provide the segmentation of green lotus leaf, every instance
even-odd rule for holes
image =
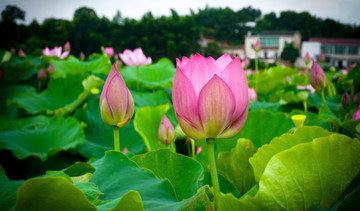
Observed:
[[[136,89],[137,73],[136,67],[138,69],[140,81],[140,87],[150,89],[155,89],[168,88],[172,87],[172,82],[175,75],[175,68],[173,64],[170,60],[166,58],[161,58],[157,63],[147,66],[131,67],[129,66],[121,70],[120,71],[128,87],[134,90]]]
[[[249,162],[249,158],[253,156],[257,149],[250,140],[246,139],[238,139],[237,144],[231,151],[227,152],[223,152],[219,153],[216,163],[218,173],[225,177],[229,181],[236,187],[240,195],[242,195],[248,191],[251,187],[255,185],[255,182],[253,169]]]
[[[360,210],[360,200],[359,202],[360,194],[360,186],[358,186],[355,190],[345,196],[344,200],[338,205],[336,210],[340,211],[353,210]]]
[[[37,156],[44,162],[47,158],[47,157],[55,154],[61,151],[76,147],[79,144],[83,143],[84,137],[84,131],[77,119],[73,117],[65,118],[61,116],[55,116],[55,117],[32,117],[23,120],[28,123],[28,124],[23,127],[12,128],[11,130],[3,131],[0,135],[0,149],[6,149],[11,150],[17,159],[23,159],[30,156]],[[38,124],[37,120],[40,118],[45,122]]]
[[[28,92],[18,94],[11,100],[31,114],[44,113],[49,115],[56,114],[60,114],[65,115],[70,113],[74,111],[85,99],[90,93],[90,88],[96,88],[103,84],[103,80],[93,75],[89,76],[76,74],[78,75],[70,75],[65,79],[62,78],[58,79],[51,80],[48,85],[48,88],[39,94],[32,90]]]
[[[85,183],[75,183],[74,185],[80,189],[86,196],[88,200],[92,203],[93,203],[98,199],[100,195],[104,195],[103,194],[94,183],[87,182]]]
[[[132,95],[134,99],[135,104],[135,108],[136,110],[142,107],[151,106],[156,106],[166,104],[171,104],[171,103],[166,93],[162,90],[158,90],[158,91],[150,93],[134,92],[132,92]]]
[[[203,171],[202,166],[196,161],[184,155],[178,154],[171,152],[167,149],[158,150],[149,152],[145,154],[137,155],[131,158],[139,167],[148,169],[152,171],[156,177],[163,179],[168,179],[173,186],[178,199],[182,200],[190,197],[196,193],[198,186],[198,181],[200,176]]]
[[[268,163],[274,155],[280,152],[290,148],[298,144],[302,143],[311,142],[315,138],[317,138],[331,135],[330,132],[317,126],[303,126],[296,130],[294,134],[284,134],[271,140],[270,144],[262,145],[258,150],[249,161],[250,161],[254,171],[256,181],[259,181]]]
[[[54,73],[50,76],[53,78],[63,78],[68,77],[69,74],[87,73],[102,74],[106,75],[110,72],[111,68],[111,64],[110,59],[105,55],[103,55],[98,58],[91,61],[81,61],[77,59],[77,58],[73,56],[69,56],[66,60],[55,60],[51,62],[54,64],[55,69]]]
[[[4,170],[0,164],[0,206],[1,210],[12,210],[15,205],[16,197],[16,191],[23,183],[23,181],[22,180],[18,181],[13,180],[9,180],[6,175]]]
[[[148,151],[150,151],[156,149],[162,149],[167,148],[167,146],[161,143],[158,139],[158,129],[162,118],[165,113],[169,110],[170,106],[167,104],[163,105],[162,105],[154,107],[144,107],[139,109],[135,112],[134,125],[135,129],[139,134],[142,138],[145,144]]]
[[[140,196],[139,192],[132,190],[129,191],[122,196],[120,200],[112,200],[106,201],[102,204],[98,206],[97,207],[99,211],[110,211],[108,210],[115,211],[119,211],[123,210],[130,211],[143,211],[144,209],[142,202],[141,196]]]
[[[61,211],[66,210],[97,210],[95,206],[89,202],[85,194],[81,190],[66,179],[62,177],[43,177],[41,178],[33,178],[26,181],[21,185],[17,191],[16,199],[16,203],[14,209],[15,211],[20,210],[32,210],[36,211],[47,210],[57,210]]]
[[[83,108],[76,111],[75,116],[81,121],[86,123],[85,132],[85,136],[84,144],[78,146],[77,149],[78,152],[87,158],[94,157],[100,158],[104,156],[105,151],[109,150],[114,149],[114,137],[113,128],[107,125],[102,121],[100,112],[99,103],[99,98],[95,98],[87,102]],[[124,127],[119,129],[120,137],[120,146],[122,151],[125,146],[131,152],[135,154],[143,153],[145,150],[145,146],[141,138],[135,130],[133,122],[132,120],[128,125]]]
[[[70,166],[64,170],[64,173],[70,176],[71,177],[79,176],[83,175],[87,173],[94,173],[95,169],[91,164],[84,162],[76,162],[76,163]]]

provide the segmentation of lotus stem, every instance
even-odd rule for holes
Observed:
[[[191,154],[193,159],[195,159],[195,154],[196,156],[195,151],[195,141],[194,140],[190,138],[191,144]]]
[[[321,94],[322,102],[325,106],[326,103],[325,92],[325,88],[322,88],[321,90]]]
[[[137,65],[136,69],[137,79],[137,92],[139,92],[140,84],[139,68]]]
[[[208,159],[210,166],[210,171],[213,188],[214,194],[214,196],[215,210],[219,210],[220,194],[220,189],[217,172],[215,160],[215,156],[214,147],[215,140],[213,139],[207,139],[206,142],[207,140]]]
[[[258,54],[256,51],[255,57],[256,55],[255,62],[255,73],[258,73]]]
[[[305,100],[303,100],[304,112],[305,114],[307,111],[307,101]]]
[[[119,127],[115,126],[114,127],[114,150],[120,152],[120,144],[119,131]]]

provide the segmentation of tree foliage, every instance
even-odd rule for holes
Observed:
[[[292,46],[294,45],[290,44],[286,44],[282,52],[280,58],[281,56],[281,59],[288,61],[292,63],[293,63],[297,60],[295,59],[298,58],[299,54],[299,50],[296,48]]]

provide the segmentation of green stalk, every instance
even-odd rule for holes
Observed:
[[[325,104],[326,104],[325,92],[325,88],[322,88],[321,93],[322,103]]]
[[[255,66],[255,73],[259,72],[258,71],[258,52],[256,52]]]
[[[192,153],[192,158],[195,159],[195,141],[194,140],[190,138],[191,144],[191,153],[192,151],[191,155]]]
[[[41,80],[39,80],[38,83],[38,93],[40,93],[41,89]]]
[[[114,126],[114,131],[113,129],[114,133],[114,150],[120,152],[120,146],[119,131],[119,127],[115,126]]]
[[[307,101],[305,100],[303,100],[304,112],[305,114],[307,111]]]
[[[139,92],[140,84],[139,68],[137,65],[136,69],[137,77],[137,92]]]
[[[210,166],[210,171],[213,188],[214,194],[215,211],[220,209],[219,208],[220,204],[219,205],[220,197],[220,189],[217,172],[216,168],[215,157],[214,146],[215,140],[213,139],[207,139],[206,142],[207,140],[208,159]]]

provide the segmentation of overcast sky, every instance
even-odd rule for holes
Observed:
[[[262,15],[273,11],[278,14],[282,11],[287,10],[291,10],[299,12],[303,11],[307,11],[318,17],[325,18],[331,18],[340,22],[360,25],[360,0],[54,0],[0,0],[0,10],[2,11],[8,5],[16,5],[26,12],[26,19],[25,23],[30,23],[35,17],[41,24],[45,18],[51,17],[71,20],[76,9],[80,7],[85,6],[94,9],[99,17],[105,16],[111,20],[118,9],[121,12],[122,16],[130,18],[140,19],[146,12],[151,11],[154,16],[170,15],[170,8],[175,9],[179,15],[183,15],[190,14],[190,8],[196,11],[200,8],[203,9],[207,4],[211,7],[229,7],[236,11],[244,7],[251,6],[262,11]]]

